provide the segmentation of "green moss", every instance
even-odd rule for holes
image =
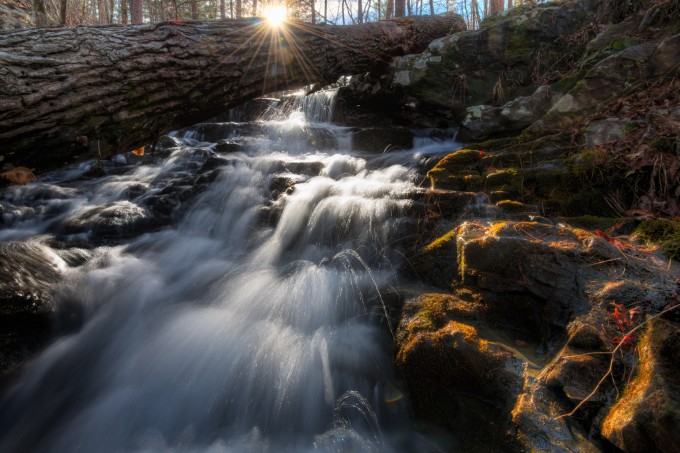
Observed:
[[[482,176],[478,175],[465,175],[464,178],[464,190],[473,192],[482,191],[484,184],[484,180]]]
[[[660,244],[664,253],[668,258],[680,261],[680,222],[662,219],[651,219],[641,223],[635,231],[638,237],[651,244]]]
[[[450,246],[452,241],[455,241],[456,230],[453,229],[436,239],[426,246],[424,250],[426,252],[430,252],[438,249],[444,246]]]
[[[600,180],[604,176],[603,167],[611,161],[611,157],[608,152],[601,148],[586,148],[577,153],[570,155],[566,160],[569,170],[576,176],[580,178],[592,179],[598,177]]]
[[[528,212],[532,212],[536,211],[536,207],[522,203],[517,201],[509,200],[502,200],[497,203],[497,206],[504,211],[510,213]]]
[[[517,169],[501,169],[487,175],[486,178],[485,185],[487,189],[501,189],[518,191],[522,184],[522,176],[518,174]]]

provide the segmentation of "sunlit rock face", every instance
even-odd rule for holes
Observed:
[[[418,249],[413,255],[415,266],[429,283],[442,292],[429,292],[407,300],[397,332],[397,362],[406,378],[418,419],[450,429],[462,449],[479,443],[478,434],[490,440],[500,432],[469,429],[472,424],[501,426],[507,436],[494,439],[512,450],[600,451],[603,447],[592,433],[600,433],[624,451],[641,451],[650,432],[659,446],[678,440],[670,428],[677,416],[673,369],[677,324],[673,321],[659,321],[644,327],[644,337],[622,340],[624,333],[641,322],[638,313],[668,309],[668,289],[676,287],[675,272],[667,270],[659,256],[620,263],[621,251],[612,241],[582,229],[549,223],[489,220],[464,222]],[[631,246],[624,253],[639,257],[646,256]],[[486,400],[470,402],[469,395],[486,395]],[[611,356],[611,347],[623,341],[620,352]],[[522,213],[497,213],[496,215],[522,217]],[[623,394],[614,392],[617,386],[627,387]]]

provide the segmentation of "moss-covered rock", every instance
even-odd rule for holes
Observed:
[[[480,29],[463,32],[432,42],[427,51],[419,55],[409,55],[395,60],[393,72],[393,83],[402,88],[404,92],[419,99],[426,104],[437,106],[454,120],[463,118],[467,106],[502,104],[504,99],[513,99],[519,96],[529,96],[560,64],[563,69],[569,59],[579,58],[578,46],[585,48],[586,43],[569,42],[564,38],[577,31],[594,20],[599,0],[551,2],[534,8],[517,8],[506,15],[487,20]]]
[[[654,219],[641,222],[634,233],[641,239],[651,244],[657,244],[661,246],[665,255],[669,258],[680,261],[680,222],[671,220],[661,219]]]
[[[481,445],[509,446],[504,427],[509,428],[508,410],[521,386],[522,361],[512,351],[501,344],[486,338],[474,324],[482,307],[468,294],[463,296],[437,293],[427,293],[405,304],[397,336],[397,365],[401,369],[407,383],[416,420],[446,428],[453,433],[455,447],[466,450]]]

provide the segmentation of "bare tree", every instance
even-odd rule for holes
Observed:
[[[191,19],[194,20],[199,20],[199,15],[198,0],[191,0]]]
[[[38,27],[45,27],[48,25],[46,8],[43,0],[33,0],[33,6],[35,18],[35,25]]]
[[[67,10],[67,0],[60,0],[60,10],[59,14],[60,20],[60,25],[62,26],[66,26]]]
[[[143,23],[143,0],[131,0],[131,20],[132,24],[139,24]]]
[[[405,0],[396,0],[394,1],[395,7],[395,17],[403,17],[405,16],[406,4]]]

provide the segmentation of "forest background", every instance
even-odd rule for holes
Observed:
[[[174,20],[210,21],[223,19],[261,16],[268,7],[275,6],[285,6],[289,18],[319,24],[346,25],[414,15],[430,15],[454,12],[463,16],[469,28],[478,28],[484,18],[524,4],[534,5],[546,0],[274,0],[74,0],[4,0],[0,6],[0,28],[16,28],[30,26],[75,26],[87,24],[129,24],[152,23]]]

